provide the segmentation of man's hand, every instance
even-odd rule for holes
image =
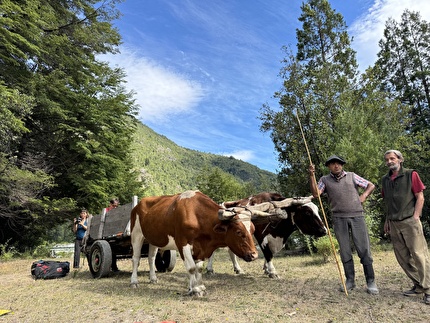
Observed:
[[[388,221],[385,221],[384,226],[384,232],[387,234],[391,233],[390,232],[390,226]]]

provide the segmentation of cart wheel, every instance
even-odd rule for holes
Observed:
[[[108,276],[112,263],[112,251],[110,246],[108,242],[104,240],[98,240],[92,245],[89,257],[89,268],[93,278],[100,278]]]
[[[158,272],[161,272],[172,271],[175,265],[176,261],[176,250],[166,250],[164,251],[158,251],[156,256],[155,263],[156,268]]]

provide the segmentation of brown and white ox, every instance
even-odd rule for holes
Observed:
[[[255,228],[254,236],[258,243],[264,255],[265,261],[263,268],[265,273],[271,278],[279,278],[272,261],[275,254],[279,252],[285,245],[289,237],[294,231],[299,230],[304,234],[320,237],[327,234],[327,230],[322,221],[319,215],[317,206],[311,202],[312,197],[301,199],[305,202],[292,203],[288,206],[281,208],[288,213],[287,219],[271,218],[270,222],[253,221]],[[238,207],[243,207],[245,208],[266,202],[283,201],[287,199],[278,193],[272,193],[264,192],[241,200],[229,202],[224,202],[223,206],[227,208]],[[239,264],[235,255],[229,251],[235,273],[242,274],[243,271]],[[213,254],[207,263],[207,271],[209,274],[213,273]]]
[[[131,239],[133,251],[132,261],[133,265],[131,280],[131,285],[136,288],[138,283],[137,270],[139,265],[142,245],[145,239],[149,244],[148,258],[150,270],[149,277],[151,282],[157,282],[155,270],[155,258],[158,249],[165,250],[178,250],[189,276],[189,286],[188,295],[204,296],[206,289],[202,281],[203,261],[211,256],[214,250],[221,247],[227,247],[236,255],[248,262],[255,260],[259,256],[252,237],[254,227],[249,217],[241,215],[236,215],[220,219],[219,214],[220,206],[207,196],[198,191],[187,191],[181,194],[143,198],[133,209],[131,213]]]

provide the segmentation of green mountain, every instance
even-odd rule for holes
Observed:
[[[179,146],[164,136],[158,134],[144,124],[138,122],[137,130],[135,136],[135,140],[133,144],[133,161],[134,167],[140,171],[141,179],[146,190],[145,195],[156,195],[173,194],[190,189],[197,189],[198,176],[209,169],[217,167],[226,173],[233,175],[239,182],[248,184],[255,189],[255,193],[262,191],[272,191],[276,190],[276,174],[263,170],[251,164],[238,160],[233,157],[229,157],[196,151]]]

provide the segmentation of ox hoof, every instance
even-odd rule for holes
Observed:
[[[192,291],[188,293],[188,296],[196,297],[201,298],[199,297],[204,297],[206,295],[206,291]]]
[[[214,275],[214,270],[207,270],[206,273],[208,275]]]
[[[275,279],[279,279],[279,276],[275,273],[271,273],[267,275],[270,277],[268,278]]]
[[[134,289],[138,288],[138,284],[136,283],[132,283],[131,282],[130,287]]]
[[[235,272],[234,270],[235,274],[242,275],[246,273],[242,270],[235,270]]]
[[[188,294],[189,296],[202,297],[206,295],[206,287],[204,285],[200,285],[202,286],[195,287],[191,290],[188,291]]]
[[[156,279],[150,279],[149,283],[150,282],[152,284],[157,284],[158,282],[158,280]]]

